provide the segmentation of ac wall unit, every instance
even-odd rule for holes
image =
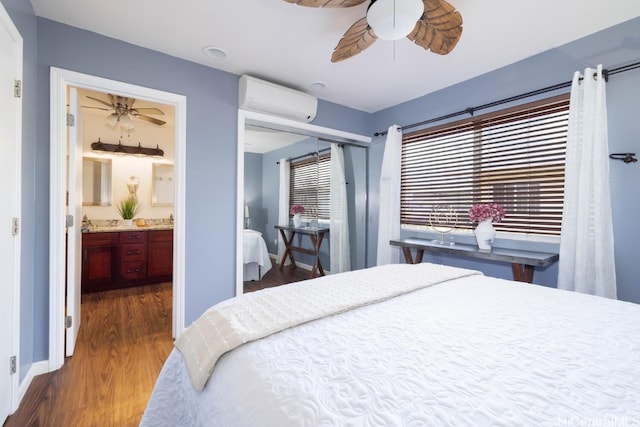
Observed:
[[[315,118],[317,111],[317,98],[302,92],[249,76],[244,75],[240,77],[239,86],[239,108],[278,116],[304,122],[310,122]]]

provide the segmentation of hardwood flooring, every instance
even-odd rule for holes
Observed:
[[[34,379],[19,408],[5,423],[5,427],[22,426],[137,426],[141,418],[161,367],[172,348],[171,325],[172,283],[167,283],[113,291],[84,294],[82,298],[82,323],[73,357],[67,358],[64,365],[60,370],[39,376]]]
[[[311,274],[310,271],[300,268],[292,269],[286,265],[281,272],[273,259],[272,261],[273,267],[268,271],[260,281],[247,281],[243,282],[244,290],[245,293],[255,291],[280,285],[309,279]]]
[[[63,367],[59,370],[36,377],[32,382],[18,410],[5,421],[4,427],[49,426],[79,427],[138,426],[160,370],[172,348],[171,325],[172,283],[167,283],[112,291],[83,294],[81,311],[82,323],[73,357],[67,358]],[[276,265],[260,281],[244,282],[245,293],[297,281],[308,279],[310,272],[301,268],[293,270],[286,266],[281,272]]]

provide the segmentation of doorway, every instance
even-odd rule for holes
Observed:
[[[61,367],[64,362],[65,348],[65,322],[66,316],[65,293],[75,292],[76,288],[66,290],[65,281],[65,223],[69,226],[68,230],[78,233],[81,226],[81,218],[68,219],[65,215],[66,203],[66,173],[67,109],[66,104],[69,87],[79,88],[173,106],[175,115],[174,139],[175,143],[174,182],[175,189],[173,237],[173,297],[172,334],[175,338],[184,328],[184,242],[186,123],[186,97],[179,95],[56,68],[51,68],[51,113],[50,224],[50,324],[49,356],[50,369],[55,370]],[[73,282],[70,287],[76,286]]]

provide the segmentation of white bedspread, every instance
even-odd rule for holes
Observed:
[[[244,280],[261,280],[264,275],[272,268],[271,260],[270,260],[267,246],[261,233],[255,230],[245,229],[244,231],[243,244],[243,261],[244,265],[250,268],[245,267],[245,276]],[[259,266],[259,268],[253,269],[254,266]]]
[[[191,384],[180,353],[174,349],[163,369],[141,424],[147,426],[456,426],[560,426],[640,425],[640,309],[638,305],[481,276],[471,276],[422,289],[396,298],[304,324],[241,346],[220,359],[206,388],[198,393]]]

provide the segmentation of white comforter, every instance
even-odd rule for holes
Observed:
[[[264,276],[272,267],[271,261],[269,257],[268,249],[265,241],[260,232],[254,230],[246,229],[244,230],[243,245],[243,262],[245,266],[245,281],[250,280],[261,280]]]
[[[473,276],[439,284],[382,302],[298,326],[242,346],[221,357],[205,390],[196,393],[189,379],[180,353],[174,350],[163,368],[141,425],[156,426],[309,426],[339,425],[360,426],[511,426],[640,425],[640,309],[638,305],[481,276]]]

